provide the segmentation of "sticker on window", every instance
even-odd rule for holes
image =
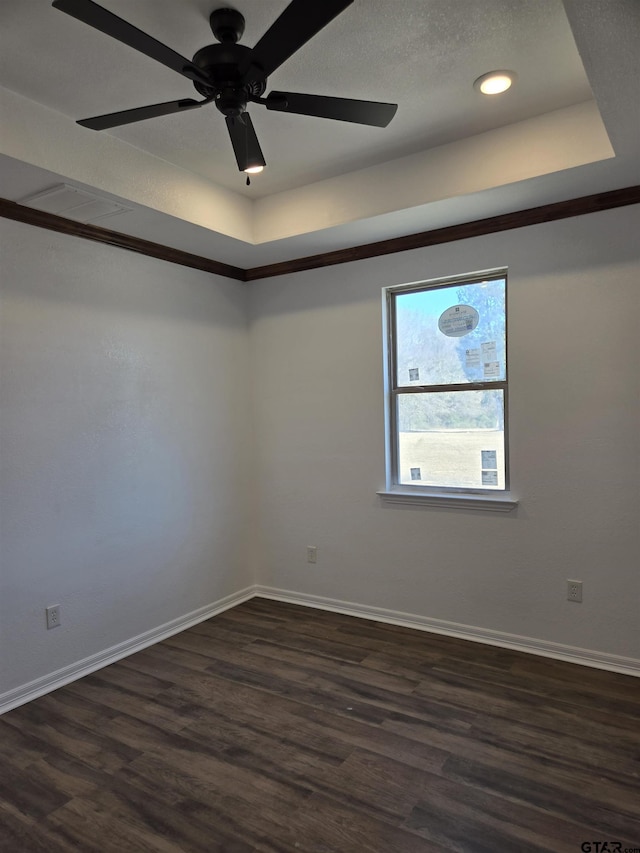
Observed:
[[[413,467],[410,469],[411,479],[414,480],[421,480],[421,471],[420,467]]]
[[[412,368],[414,369],[409,369],[409,381],[415,381],[419,379],[419,369],[417,368]]]
[[[482,356],[482,363],[495,362],[497,359],[497,352],[496,341],[486,342],[481,344]]]
[[[498,486],[498,474],[497,470],[482,470],[482,485],[487,486]]]
[[[484,378],[500,378],[500,365],[498,361],[484,363]]]
[[[438,329],[445,335],[449,337],[461,337],[466,335],[473,331],[477,326],[479,321],[479,315],[476,309],[471,306],[462,304],[451,307],[443,312],[438,321]]]
[[[481,353],[480,349],[466,349],[465,352],[465,366],[468,368],[477,368],[481,366]]]

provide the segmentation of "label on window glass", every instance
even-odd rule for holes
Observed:
[[[480,349],[466,349],[465,352],[465,366],[468,368],[475,368],[481,366],[481,353]]]
[[[413,467],[410,469],[411,479],[414,480],[421,480],[421,469],[418,467]]]
[[[498,361],[494,361],[492,362],[488,362],[484,364],[484,378],[500,378],[500,365]]]
[[[482,470],[482,485],[491,486],[498,486],[498,474],[497,470]]]
[[[449,337],[461,337],[470,333],[477,327],[479,320],[479,315],[476,309],[471,306],[461,304],[449,308],[442,313],[438,321],[438,329],[445,335]]]
[[[412,368],[414,369],[409,369],[409,381],[414,381],[419,379],[419,369],[417,368]]]
[[[497,359],[497,353],[496,342],[495,341],[491,342],[481,343],[482,356],[482,360],[484,364],[491,362],[495,362]]]

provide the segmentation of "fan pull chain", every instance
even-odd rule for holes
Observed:
[[[246,182],[246,186],[250,186],[250,178],[247,174]]]

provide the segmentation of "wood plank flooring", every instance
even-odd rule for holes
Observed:
[[[640,850],[640,680],[441,636],[255,598],[238,607],[0,717],[0,852],[7,853],[194,851],[213,853],[423,853],[434,851],[579,853],[584,842],[609,841],[608,850]]]

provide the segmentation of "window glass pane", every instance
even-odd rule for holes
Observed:
[[[398,480],[400,484],[474,489],[505,490],[504,413],[504,392],[500,389],[490,390],[400,394],[397,401],[398,437]]]
[[[506,374],[505,279],[455,285],[397,294],[395,298],[396,387],[423,385],[458,384],[483,381],[505,381]]]

